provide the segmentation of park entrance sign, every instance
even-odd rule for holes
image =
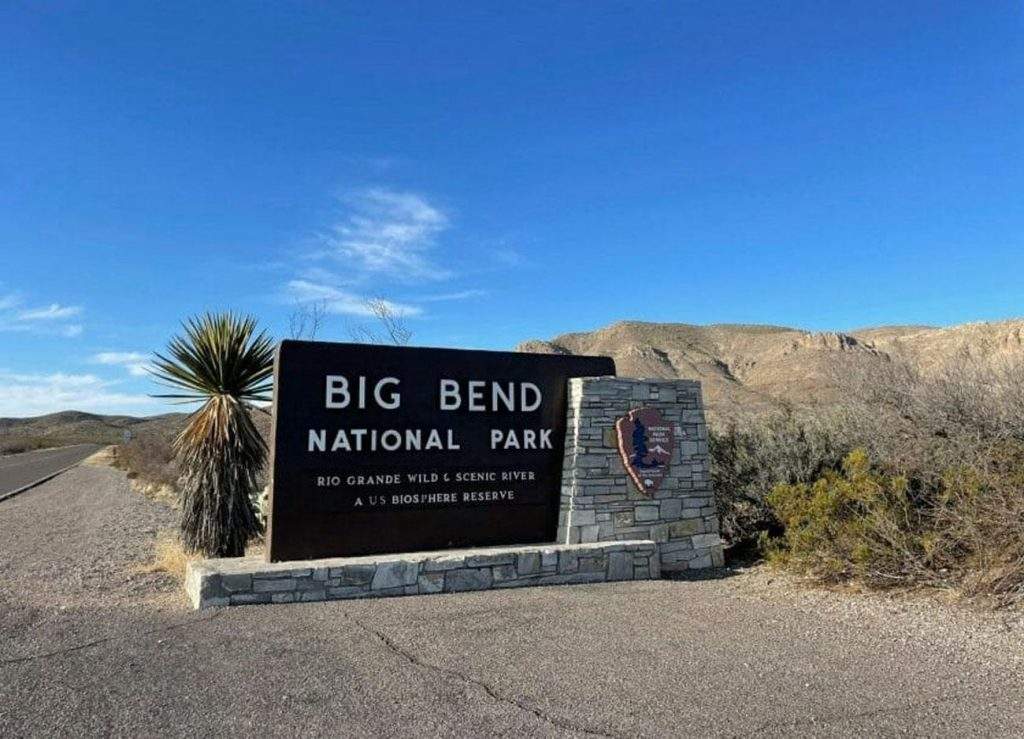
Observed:
[[[694,380],[620,378],[609,358],[463,351],[285,341],[277,357],[267,562],[250,557],[196,560],[188,564],[184,587],[195,608],[315,601],[652,579],[671,573],[723,566],[724,556],[710,474],[708,440],[700,383]]]
[[[268,558],[276,561],[504,544],[551,542],[556,538],[566,423],[566,381],[572,377],[615,375],[611,358],[399,347],[283,340],[276,357]]]

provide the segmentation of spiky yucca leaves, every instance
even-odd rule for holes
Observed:
[[[262,532],[262,526],[250,501],[267,458],[267,448],[250,415],[255,409],[250,403],[269,399],[274,345],[262,332],[256,335],[256,320],[227,313],[189,319],[184,325],[184,334],[169,341],[167,356],[156,353],[154,374],[163,382],[184,392],[156,396],[187,402],[203,402],[202,407],[191,415],[186,426],[173,443],[183,472],[180,487],[182,541],[186,548],[213,557],[242,557],[248,540]]]

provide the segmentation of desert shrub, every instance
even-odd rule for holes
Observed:
[[[43,438],[42,437],[27,436],[13,436],[0,438],[0,455],[17,454],[44,448],[53,445]]]
[[[1024,363],[979,360],[965,355],[946,365],[923,372],[908,360],[873,357],[844,364],[837,382],[843,400],[836,405],[733,422],[711,433],[712,474],[725,538],[734,545],[770,539],[769,555],[773,562],[829,581],[854,580],[871,586],[920,584],[953,587],[966,594],[995,596],[1002,602],[1024,600]]]
[[[842,580],[854,577],[875,585],[910,581],[918,576],[927,557],[920,513],[913,503],[907,478],[873,471],[865,450],[854,450],[843,460],[841,472],[829,471],[813,483],[777,484],[767,497],[767,502],[784,527],[784,535],[769,549],[769,557],[774,561],[827,580]]]
[[[932,580],[952,584],[968,595],[992,595],[1004,602],[1024,601],[1024,444],[1014,441],[1000,441],[988,447],[985,464],[960,465],[944,474],[929,511],[929,529],[926,542],[929,550]]]
[[[844,459],[842,472],[828,472],[813,483],[779,484],[768,494],[768,503],[784,527],[784,534],[771,542],[768,556],[773,562],[828,581],[854,580],[873,586],[920,584],[956,588],[968,595],[990,595],[1007,604],[1024,598],[1024,445],[1001,443],[990,448],[988,466],[961,465],[948,471],[933,483],[874,470],[866,451],[856,450]]]
[[[847,445],[866,448],[875,463],[895,472],[937,480],[948,470],[960,465],[984,467],[988,463],[992,444],[996,442],[1024,442],[1024,361],[982,360],[964,353],[942,366],[923,372],[910,361],[898,357],[887,361],[860,361],[842,365],[834,379],[844,400],[833,409],[834,424],[842,429]]]
[[[180,473],[172,447],[173,439],[172,434],[149,433],[138,436],[129,441],[118,446],[115,453],[116,465],[127,472],[130,478],[157,485],[165,485],[176,489]]]
[[[777,413],[728,422],[721,431],[711,429],[709,437],[712,482],[715,490],[722,535],[733,547],[741,547],[755,543],[763,532],[778,533],[780,525],[767,501],[768,493],[779,483],[791,484],[809,482],[838,465],[844,453],[839,437],[822,418],[799,418],[792,410],[788,409]]]

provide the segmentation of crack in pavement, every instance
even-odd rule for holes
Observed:
[[[8,659],[0,660],[0,665],[6,665],[22,663],[64,655],[106,643],[119,640],[129,636],[136,636],[143,637],[180,628],[194,624],[211,621],[221,615],[220,610],[205,618],[197,618],[172,624],[159,628],[128,635],[114,635],[44,653]]]
[[[367,625],[347,614],[343,614],[345,618],[367,633],[375,637],[392,652],[416,666],[458,679],[481,689],[494,700],[531,714],[540,720],[553,727],[606,739],[617,739],[617,735],[597,730],[550,715],[540,709],[529,706],[513,697],[503,695],[497,689],[485,682],[453,669],[440,666],[425,661],[413,653],[403,648],[383,632]]]

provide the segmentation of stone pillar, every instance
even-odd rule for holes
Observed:
[[[557,542],[565,544],[646,539],[657,543],[662,573],[723,565],[724,559],[711,483],[707,431],[699,382],[690,380],[653,380],[612,377],[589,377],[569,379],[566,441]],[[616,422],[634,409],[656,409],[665,421],[674,424],[675,444],[666,474],[657,491],[641,492],[628,473],[619,450]]]

